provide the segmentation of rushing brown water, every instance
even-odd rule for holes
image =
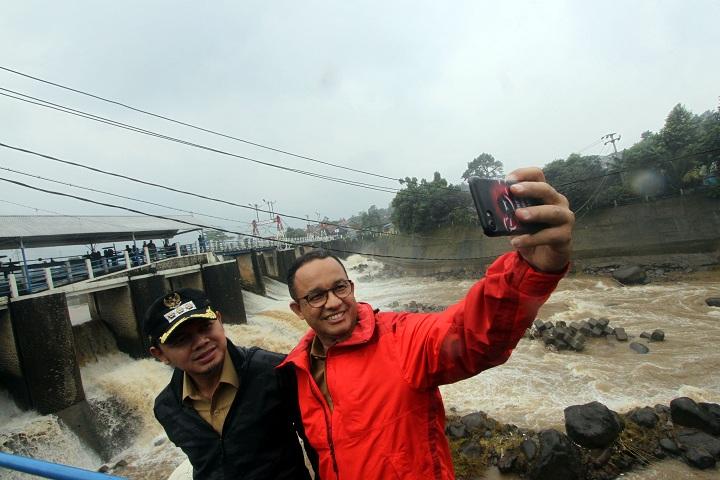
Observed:
[[[624,327],[629,334],[638,337],[641,332],[663,329],[667,340],[649,343],[650,353],[641,356],[629,349],[628,344],[606,339],[589,340],[583,353],[548,351],[539,341],[522,340],[508,363],[457,384],[442,387],[446,408],[461,413],[482,410],[500,421],[530,428],[563,428],[563,408],[596,400],[621,413],[639,405],[667,404],[680,395],[700,401],[720,403],[720,309],[705,306],[705,297],[720,296],[720,272],[691,275],[680,281],[624,288],[609,279],[578,276],[563,280],[539,316],[548,321],[571,321],[603,316],[609,318],[612,326]],[[118,455],[129,463],[116,473],[135,479],[165,479],[184,459],[182,452],[164,440],[162,429],[152,417],[153,398],[169,379],[170,369],[152,360],[135,361],[118,352],[80,369],[89,399],[117,398],[140,414],[139,433],[132,446]],[[31,412],[19,412],[5,393],[0,391],[0,449],[93,469],[100,465],[100,459],[52,415],[41,416]],[[413,301],[447,305],[459,299],[473,282],[425,278],[371,279],[381,266],[367,258],[351,257],[346,264],[357,285],[356,297],[384,310],[397,300],[401,305]],[[269,299],[248,293],[245,298],[249,325],[227,327],[228,336],[238,344],[255,345],[281,352],[289,351],[307,328],[287,307],[289,298],[284,285],[268,280]],[[623,476],[635,480],[720,479],[719,470],[695,471],[676,460],[667,460]],[[0,478],[34,478],[0,471]],[[370,265],[362,274],[354,269],[360,262]],[[488,471],[487,478],[510,478]],[[109,412],[108,422],[124,422]]]

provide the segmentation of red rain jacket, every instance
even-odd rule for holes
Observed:
[[[367,303],[358,303],[358,322],[350,337],[327,350],[326,380],[334,406],[332,412],[310,373],[309,353],[315,332],[309,331],[282,364],[294,363],[298,381],[299,403],[306,435],[319,457],[319,477],[324,480],[454,479],[454,473],[448,443],[444,433],[445,412],[438,386],[468,378],[488,368],[504,363],[563,274],[537,273],[516,253],[508,253],[497,259],[489,268],[485,276],[472,287],[464,299],[440,313],[375,312]]]

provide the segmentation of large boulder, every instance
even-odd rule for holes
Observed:
[[[647,278],[645,270],[638,266],[634,265],[631,266],[623,267],[613,271],[612,275],[616,280],[625,285],[644,284]]]
[[[610,410],[604,405],[598,402],[592,402],[587,404],[570,406],[564,410],[565,418],[565,425],[568,436],[576,443],[587,448],[605,448],[614,442],[623,428],[616,413]]]
[[[649,348],[645,345],[641,343],[636,342],[632,342],[629,346],[633,350],[638,353],[642,354],[646,354],[649,352]]]
[[[698,404],[688,397],[680,397],[671,401],[670,405],[672,421],[676,424],[699,429],[712,435],[720,435],[720,407],[716,404],[704,403]]]
[[[644,407],[633,411],[627,416],[635,423],[646,428],[654,428],[657,424],[659,420],[658,416],[655,412],[653,408],[649,407]]]
[[[664,341],[665,336],[664,331],[663,331],[659,329],[655,329],[651,334],[651,340],[654,341]]]
[[[490,418],[483,412],[473,412],[462,417],[460,420],[468,432],[484,431],[492,431],[497,427],[498,423],[494,420]]]
[[[682,429],[677,431],[675,437],[678,445],[681,449],[686,450],[692,449],[703,450],[707,452],[715,458],[720,458],[720,440],[704,432],[693,429]]]
[[[706,451],[702,449],[690,448],[685,452],[684,457],[686,461],[689,465],[699,469],[708,469],[714,467],[716,463],[715,458],[711,454]]]
[[[532,480],[574,480],[584,478],[579,449],[572,443],[568,437],[555,430],[544,430],[539,433],[539,440],[540,446],[539,451],[531,463],[528,476]]]

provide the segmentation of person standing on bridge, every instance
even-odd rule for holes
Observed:
[[[323,480],[352,479],[380,480],[389,478],[451,480],[454,475],[448,442],[444,434],[445,413],[438,386],[459,381],[505,362],[567,269],[571,250],[571,234],[574,218],[566,199],[546,183],[540,169],[520,169],[511,174],[519,183],[511,188],[515,195],[540,199],[545,204],[518,210],[517,215],[524,221],[547,223],[549,227],[535,234],[516,237],[511,241],[516,250],[498,258],[461,301],[439,313],[380,312],[367,304],[355,301],[353,284],[339,259],[327,252],[316,250],[299,257],[288,271],[287,282],[292,300],[290,307],[295,314],[306,321],[311,328],[281,366],[292,365],[296,373],[299,405],[307,438],[319,456],[319,475]]]
[[[143,330],[150,340],[150,352],[153,357],[175,368],[171,381],[156,398],[154,412],[172,442],[185,452],[193,467],[193,478],[205,480],[224,479],[269,480],[310,480],[298,436],[304,437],[297,409],[295,378],[291,371],[275,368],[285,356],[257,348],[236,347],[225,336],[221,312],[214,310],[204,292],[192,289],[179,289],[157,299],[148,310],[143,323]],[[311,449],[305,449],[310,460],[317,458]]]

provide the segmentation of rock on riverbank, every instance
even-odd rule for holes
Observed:
[[[668,457],[677,457],[692,467],[702,469],[716,468],[716,463],[720,458],[720,404],[697,403],[685,396],[672,401],[670,406],[659,405],[634,409],[624,414],[614,412],[598,402],[568,407],[565,411],[566,433],[555,430],[534,431],[499,423],[480,411],[463,416],[448,416],[446,432],[449,439],[458,480],[481,478],[485,469],[492,465],[504,473],[513,473],[535,480],[610,480],[621,474]]]

